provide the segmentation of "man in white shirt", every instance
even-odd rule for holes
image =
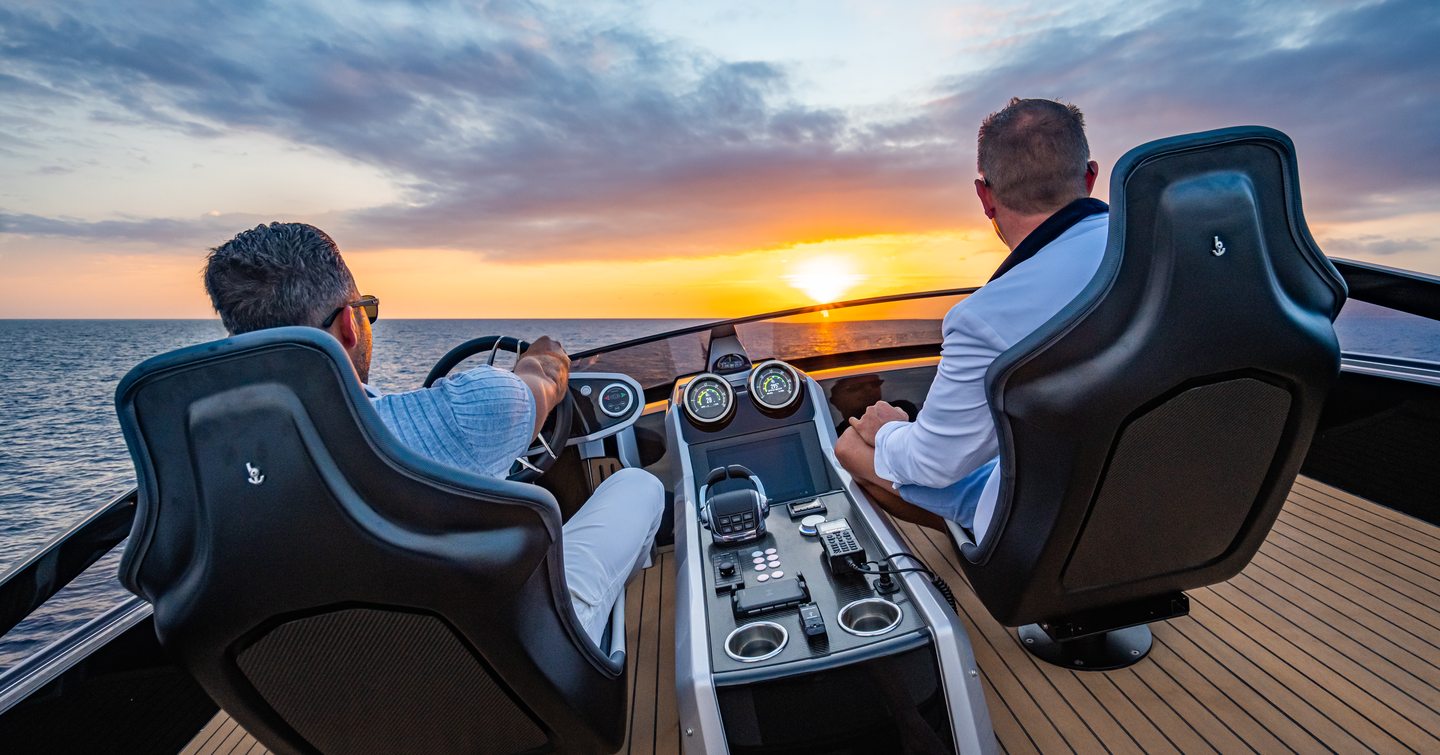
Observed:
[[[944,531],[946,519],[959,522],[981,543],[993,515],[1000,481],[997,435],[985,393],[985,373],[996,357],[1038,328],[1076,297],[1097,271],[1108,237],[1108,206],[1090,197],[1099,168],[1089,155],[1082,114],[1076,107],[1049,100],[1015,98],[1003,109],[987,117],[979,129],[976,190],[985,213],[1011,253],[984,287],[955,305],[944,318],[941,358],[935,378],[916,421],[908,421],[905,412],[881,400],[869,407],[836,442],[836,457],[877,504],[897,517]]]

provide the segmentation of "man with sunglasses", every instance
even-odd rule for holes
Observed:
[[[361,294],[334,241],[320,229],[302,223],[270,223],[243,232],[209,252],[203,281],[213,305],[231,335],[272,327],[311,326],[327,331],[344,347],[362,387],[369,379],[373,324],[379,316],[379,298]],[[510,372],[485,365],[439,380],[432,387],[380,396],[365,387],[382,421],[406,446],[440,463],[491,477],[504,477],[513,460],[526,451],[550,412],[566,395],[570,360],[557,341],[542,335],[520,356]],[[564,526],[563,539],[567,580],[575,612],[591,638],[597,642],[624,583],[646,563],[663,512],[664,488],[658,479],[641,469],[624,469],[607,478]]]

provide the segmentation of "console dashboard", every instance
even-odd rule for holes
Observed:
[[[696,563],[687,599],[703,608],[706,663],[717,684],[738,683],[768,675],[788,675],[847,663],[877,646],[914,648],[929,642],[924,620],[903,584],[851,568],[868,569],[864,562],[889,554],[870,529],[833,462],[833,423],[821,389],[814,380],[787,363],[773,359],[755,364],[727,353],[713,362],[730,370],[705,372],[677,383],[667,420],[670,450],[680,455],[684,478],[676,484],[677,547]]]
[[[752,363],[732,329],[713,329],[704,372],[676,382],[665,413],[667,487],[674,493],[677,699],[685,752],[890,751],[903,741],[926,742],[923,752],[985,751],[977,732],[988,730],[981,687],[963,627],[897,533],[834,460],[835,420],[821,384],[794,366],[774,360]],[[843,413],[851,402],[842,400],[833,409]]]

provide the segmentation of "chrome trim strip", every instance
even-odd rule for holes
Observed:
[[[1396,364],[1391,362],[1367,359],[1362,355],[1342,355],[1341,372],[1370,375],[1430,385],[1440,386],[1440,365],[1429,366],[1425,363]]]
[[[998,753],[998,742],[994,735],[978,667],[968,635],[958,617],[929,582],[915,572],[906,572],[902,576],[918,611],[925,620],[933,636],[952,726],[955,747],[958,753]],[[825,413],[816,411],[814,421],[819,431],[823,452],[854,500],[853,511],[861,516],[887,554],[908,551],[886,518],[880,515],[851,476],[839,464],[834,451],[835,430],[821,418]],[[806,379],[817,406],[824,406],[823,389],[812,379]]]
[[[152,615],[153,607],[141,598],[133,596],[124,602],[44,648],[0,677],[0,714],[4,713],[123,633]]]

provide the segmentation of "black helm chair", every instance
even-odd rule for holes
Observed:
[[[140,491],[136,521],[120,568],[123,584],[152,603],[158,639],[220,705],[266,746],[281,752],[611,752],[624,738],[627,707],[622,618],[617,604],[605,650],[590,641],[573,613],[562,566],[561,515],[554,499],[540,487],[483,478],[431,462],[401,445],[385,428],[365,397],[338,342],[317,328],[279,328],[188,348],[149,360],[128,373],[117,390],[118,415],[137,470]]]
[[[1152,641],[1145,623],[1181,615],[1189,609],[1182,591],[1227,580],[1246,566],[1270,530],[1308,449],[1326,394],[1339,369],[1339,350],[1332,324],[1347,296],[1343,281],[1314,243],[1303,220],[1293,143],[1282,133],[1261,127],[1239,127],[1154,141],[1122,156],[1112,175],[1110,235],[1100,271],[1074,302],[992,363],[985,383],[998,434],[1003,475],[994,520],[980,544],[952,525],[970,582],[997,621],[1020,629],[1027,647],[1047,660],[1074,668],[1114,668],[1142,658]]]

